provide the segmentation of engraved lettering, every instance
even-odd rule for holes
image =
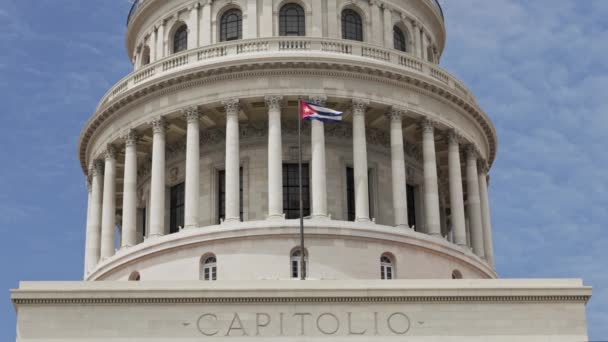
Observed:
[[[260,336],[260,328],[265,327],[266,327],[270,324],[271,320],[271,318],[269,314],[265,313],[256,313],[256,336]],[[263,322],[262,318],[264,318]]]
[[[323,314],[319,315],[316,321],[317,329],[322,333],[326,335],[332,335],[336,333],[339,330],[340,326],[340,322],[338,318],[338,317],[331,313],[321,313]],[[335,329],[332,330],[328,329],[324,329],[321,324],[321,320],[325,317],[327,317],[333,319],[335,323]]]
[[[294,313],[293,316],[295,316],[293,317],[300,316],[301,320],[300,325],[300,336],[303,336],[305,333],[305,317],[308,316],[312,316],[312,314],[310,313]]]
[[[389,329],[395,334],[399,335],[403,335],[407,333],[409,331],[410,327],[410,321],[408,316],[402,313],[397,312],[390,315],[387,320],[387,324]],[[393,320],[400,316],[404,318],[404,323],[406,324],[401,325],[405,327],[405,329],[403,330],[396,330],[393,325]]]
[[[367,328],[362,331],[353,331],[352,326],[352,312],[347,312],[348,322],[348,334],[351,335],[363,335],[367,332]]]
[[[203,326],[202,328],[202,322],[205,318],[210,317],[208,318],[213,318],[214,321],[217,321],[217,316],[209,313],[210,314],[204,314],[200,316],[197,322],[197,326],[200,333],[204,335],[209,337],[214,336],[218,334],[218,331],[216,330],[212,332],[207,332]]]
[[[238,314],[239,313],[235,313],[233,319],[227,332],[225,336],[229,336],[233,329],[234,330],[240,330],[242,334],[241,336],[248,336],[247,332],[246,331],[243,326],[242,322]],[[238,325],[237,327],[235,324],[236,322]]]

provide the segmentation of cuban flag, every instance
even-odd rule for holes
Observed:
[[[302,120],[317,120],[325,122],[340,122],[342,119],[342,114],[344,113],[338,111],[315,104],[310,102],[304,101],[300,101],[300,114]]]

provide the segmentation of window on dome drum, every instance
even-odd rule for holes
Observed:
[[[221,224],[221,221],[225,219],[225,170],[218,170],[218,201],[217,205],[218,209],[218,218],[217,222]],[[241,167],[239,171],[240,205],[240,220],[243,221],[243,170]]]
[[[463,278],[462,273],[458,270],[454,270],[452,273],[452,279],[461,279]]]
[[[179,232],[180,228],[184,226],[184,216],[185,194],[185,186],[183,182],[170,188],[170,234],[174,233]]]
[[[429,46],[428,48],[427,46],[427,60],[430,62],[434,62],[434,53],[433,48]]]
[[[242,38],[242,14],[240,10],[236,9],[230,9],[223,14],[220,21],[220,41],[226,41],[237,40]]]
[[[140,276],[139,272],[135,271],[131,273],[128,280],[131,281],[139,281],[141,280],[141,276]]]
[[[279,16],[279,36],[305,36],[305,15],[304,10],[299,4],[291,3],[287,4],[281,8]]]
[[[205,258],[202,264],[202,280],[209,281],[213,281],[217,280],[217,258],[214,256],[210,256]]]
[[[291,253],[291,259],[290,257],[291,265],[291,278],[294,279],[300,279],[300,268],[301,254],[301,250],[298,248]],[[305,253],[304,258],[304,277],[305,279],[308,272],[308,253]]]
[[[412,185],[408,184],[406,185],[407,199],[408,221],[409,226],[412,227],[412,226],[416,228],[416,218],[415,187]]]
[[[150,64],[150,48],[147,46],[145,46],[142,53],[142,66],[144,66]]]
[[[380,261],[381,279],[384,280],[392,280],[394,276],[393,266],[393,262],[389,256],[384,255],[380,257]]]
[[[354,171],[354,167],[346,167],[346,178],[347,200],[347,221],[355,221],[356,217],[355,196]],[[372,185],[372,169],[368,169],[368,180],[369,212],[370,218],[374,217],[374,213],[372,193],[373,188]]]
[[[397,50],[401,51],[406,52],[406,41],[405,36],[403,32],[398,26],[394,26],[393,29],[393,34],[394,48]]]
[[[345,39],[360,41],[363,41],[363,32],[362,21],[361,17],[358,13],[351,9],[346,9],[342,11],[341,19],[342,25],[342,38]]]
[[[173,39],[173,53],[176,53],[187,50],[188,36],[188,30],[186,25],[183,25],[178,28],[174,34]]]
[[[298,164],[283,164],[283,170],[282,174],[283,178],[283,207],[287,219],[294,219],[300,217],[299,204],[299,169]],[[309,168],[308,164],[302,164],[302,186],[303,208],[303,215],[305,217],[310,215],[310,203]]]

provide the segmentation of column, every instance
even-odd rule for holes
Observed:
[[[200,3],[195,3],[190,10],[188,21],[188,49],[193,49],[199,47],[199,9]]]
[[[323,37],[323,16],[324,18],[323,1],[321,0],[312,0],[312,15],[311,21],[312,25],[311,30],[311,36],[316,37]]]
[[[115,251],[114,242],[116,223],[116,168],[116,155],[115,150],[112,146],[108,146],[105,152],[105,163],[104,178],[103,199],[101,233],[101,260],[113,256]]]
[[[225,108],[226,114],[226,145],[225,168],[225,222],[240,222],[240,179],[239,175],[240,169],[239,146],[239,126],[238,117],[240,108],[238,99],[234,98],[222,102]]]
[[[355,99],[353,102],[353,154],[355,195],[355,221],[362,222],[366,222],[370,220],[369,213],[369,200],[368,171],[365,124],[365,113],[369,102],[365,100]]]
[[[150,36],[150,42],[151,40],[150,47],[150,62],[152,63],[158,60],[157,55],[157,47],[158,31],[158,27],[155,26]]]
[[[464,209],[462,180],[460,156],[460,151],[459,147],[458,136],[454,130],[450,130],[447,137],[448,145],[448,157],[449,179],[451,218],[454,240],[457,245],[463,246],[467,245],[466,233],[465,214]]]
[[[422,37],[422,45],[421,58],[425,60],[426,61],[428,61],[428,39],[427,35],[426,35],[423,30]]]
[[[89,259],[91,258],[90,253],[91,252],[89,248],[90,243],[90,239],[92,238],[91,226],[92,220],[91,214],[92,200],[92,195],[91,172],[89,171],[86,179],[87,193],[87,209],[85,238],[84,267],[84,277],[86,277],[88,273],[88,269]]]
[[[157,56],[156,54],[157,59],[161,59],[165,57],[165,23],[162,19],[158,26],[157,35]]]
[[[125,156],[124,176],[123,197],[122,230],[122,239],[121,247],[129,247],[137,244],[137,137],[134,130],[129,130],[126,135]]]
[[[341,25],[340,19],[341,17],[341,13],[337,13],[337,0],[327,0],[327,18],[328,16],[327,25],[328,25],[327,29],[328,37],[331,38],[340,38],[338,25]]]
[[[200,114],[197,107],[191,107],[184,112],[187,122],[186,166],[185,175],[185,196],[184,219],[184,224],[185,228],[193,228],[199,226],[199,221],[200,177],[200,134],[199,130]]]
[[[211,37],[212,31],[211,27],[212,23],[211,16],[211,6],[212,0],[208,0],[203,4],[200,22],[200,26],[201,46],[206,46],[211,44]]]
[[[258,17],[257,10],[257,0],[247,0],[247,17],[244,23],[247,26],[243,28],[244,39],[251,38],[257,38],[257,21]]]
[[[487,167],[484,165],[480,170],[478,177],[479,179],[479,184],[480,200],[482,217],[485,252],[486,259],[490,265],[494,268],[495,266],[493,250],[493,245],[492,232],[490,211],[489,204],[488,192],[487,177]]]
[[[386,4],[383,4],[384,26],[384,47],[387,48],[394,48],[393,33],[393,28],[392,15],[391,11]]]
[[[99,261],[100,257],[101,231],[102,202],[103,182],[103,163],[97,160],[93,162],[93,166],[90,171],[92,177],[91,181],[90,216],[87,227],[87,236],[85,254],[85,264],[87,274],[91,272],[96,266]]]
[[[150,209],[149,238],[153,238],[161,236],[165,234],[165,162],[166,126],[166,122],[164,118],[160,117],[152,122],[153,135],[152,158],[151,183],[150,196]]]
[[[402,228],[409,228],[408,219],[408,215],[406,183],[406,173],[404,156],[405,156],[403,139],[402,114],[400,110],[393,109],[388,113],[390,120],[391,161],[392,171],[393,208],[395,222],[395,226]]]
[[[466,160],[467,194],[469,210],[469,217],[471,229],[472,243],[473,250],[475,254],[482,258],[484,257],[484,241],[480,203],[479,186],[479,182],[477,168],[477,154],[473,145],[468,145],[466,151]]]
[[[421,122],[422,134],[424,178],[424,202],[425,226],[427,234],[435,236],[441,236],[440,225],[439,200],[438,193],[438,184],[435,147],[434,130],[433,124],[430,120],[426,119]]]
[[[418,58],[422,58],[422,54],[421,53],[422,49],[421,36],[421,28],[419,27],[417,22],[413,21],[412,20],[412,25],[414,29],[413,35],[414,35],[415,42],[416,48],[415,54]]]
[[[371,32],[372,44],[381,45],[382,47],[383,43],[383,27],[381,19],[380,7],[380,3],[376,0],[372,0],[369,2],[371,11]]]
[[[326,169],[325,137],[324,128],[324,123],[316,120],[311,120],[311,163],[312,193],[312,217],[317,218],[328,218],[327,203]],[[324,106],[326,100],[326,96],[314,96],[310,98],[311,102]]]
[[[283,209],[282,157],[282,143],[281,120],[281,102],[283,98],[280,96],[266,96],[265,99],[268,110],[268,211],[268,218],[273,219],[280,219],[284,218]]]

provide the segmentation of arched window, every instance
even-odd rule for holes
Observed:
[[[390,257],[386,255],[382,255],[380,259],[380,263],[381,277],[382,280],[392,280],[394,276],[394,268],[393,263]]]
[[[362,20],[360,15],[355,11],[351,9],[346,9],[342,11],[341,19],[342,23],[342,38],[345,39],[360,41],[363,41],[363,35]]]
[[[131,281],[139,281],[141,280],[141,276],[140,276],[139,272],[135,271],[131,273],[128,280]]]
[[[146,46],[143,48],[141,65],[144,66],[150,64],[150,50],[149,46]]]
[[[462,273],[458,270],[454,270],[452,273],[452,279],[461,279],[463,278]]]
[[[215,256],[211,255],[204,258],[201,266],[202,268],[202,280],[209,281],[213,281],[217,280],[217,260]]]
[[[301,250],[299,248],[292,251],[290,260],[291,262],[291,277],[294,279],[300,279],[300,271],[301,269],[300,265],[301,259],[302,253],[301,255]],[[308,272],[308,253],[305,253],[304,258],[304,276],[303,276],[305,279]]]
[[[230,9],[223,14],[220,21],[220,41],[226,41],[237,40],[242,38],[242,14],[240,10],[236,9]]]
[[[188,46],[187,47],[188,41],[188,29],[186,25],[183,25],[178,28],[174,34],[173,39],[173,53],[176,53],[187,50]]]
[[[305,36],[305,15],[304,10],[299,4],[291,3],[287,4],[281,8],[279,16],[279,36]]]
[[[393,34],[394,48],[397,50],[401,51],[406,52],[406,40],[405,36],[403,32],[398,26],[394,26],[393,29]]]

